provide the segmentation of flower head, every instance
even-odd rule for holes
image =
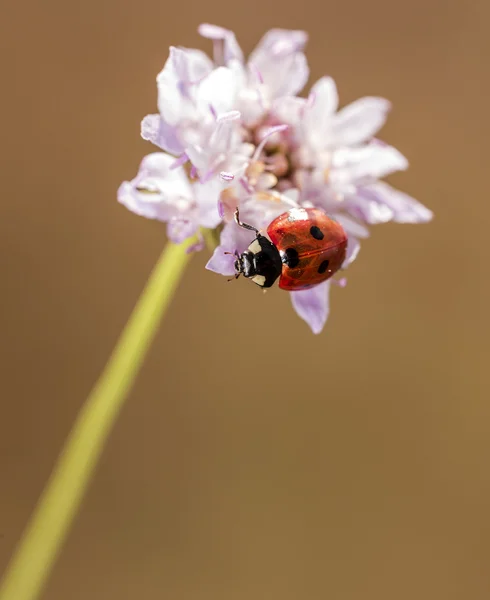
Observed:
[[[198,32],[213,43],[213,59],[198,49],[173,48],[157,80],[159,113],[143,118],[141,135],[164,151],[148,155],[143,161],[135,179],[120,186],[118,200],[137,214],[165,222],[169,238],[177,242],[199,233],[200,227],[221,229],[221,241],[207,264],[208,269],[227,276],[235,274],[236,253],[242,254],[254,239],[254,232],[240,227],[233,221],[233,213],[238,206],[242,219],[263,232],[278,215],[298,207],[319,207],[343,226],[348,239],[347,252],[342,267],[346,268],[357,258],[361,240],[370,234],[366,226],[384,222],[417,223],[429,221],[433,214],[419,202],[379,180],[389,174],[407,168],[409,162],[399,151],[374,137],[383,125],[390,109],[389,101],[376,97],[363,98],[339,110],[338,94],[333,78],[323,77],[314,84],[307,98],[297,97],[307,81],[309,72],[304,50],[307,40],[306,32],[275,29],[268,31],[246,60],[233,32],[214,25],[202,24]],[[322,330],[329,313],[329,293],[333,279],[329,279],[309,289],[291,292],[292,306],[316,334]],[[343,288],[345,278],[335,280]]]

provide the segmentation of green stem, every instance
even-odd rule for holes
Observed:
[[[155,267],[146,286],[123,331],[105,369],[82,408],[49,480],[5,574],[0,590],[0,600],[33,600],[40,595],[80,505],[109,433],[132,386],[155,334],[160,320],[169,304],[189,257],[185,250],[194,240],[180,245],[168,244]]]

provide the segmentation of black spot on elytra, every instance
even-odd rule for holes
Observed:
[[[310,229],[310,233],[312,237],[318,240],[322,240],[324,238],[324,234],[320,229],[320,228],[316,226],[312,226]]]
[[[291,268],[295,268],[299,263],[299,258],[298,253],[295,248],[290,247],[285,250],[283,258],[283,262],[289,267]]]
[[[329,260],[324,260],[320,265],[318,268],[318,273],[323,274],[328,268],[329,264]]]

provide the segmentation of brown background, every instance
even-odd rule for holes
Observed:
[[[46,591],[44,599],[303,600],[419,600],[487,599],[490,592],[490,485],[489,302],[488,191],[489,3],[438,0],[321,2],[186,2],[93,0],[4,3],[0,27],[2,95],[1,128],[2,390],[0,409],[0,568],[6,563],[81,403],[98,375],[164,243],[163,226],[132,215],[115,202],[119,181],[135,175],[140,159],[153,148],[139,139],[139,119],[156,108],[155,76],[164,63],[170,43],[208,48],[195,31],[204,20],[233,28],[248,52],[267,28],[276,26],[308,29],[312,81],[327,73],[337,78],[343,104],[367,93],[389,97],[396,107],[381,137],[399,147],[411,161],[411,170],[392,181],[434,209],[437,218],[427,226],[388,225],[377,228],[352,269],[346,290],[334,289],[332,316],[323,335],[315,338],[291,310],[288,296],[279,291],[264,296],[244,280],[232,285],[204,270],[205,253],[194,259],[111,439],[80,515]]]

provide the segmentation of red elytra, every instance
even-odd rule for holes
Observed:
[[[297,208],[282,214],[270,223],[267,230],[268,235],[280,254],[283,265],[279,283],[281,289],[291,291],[309,288],[326,280],[336,273],[340,268],[345,260],[347,244],[347,237],[341,225],[329,217],[321,210],[314,208]]]

